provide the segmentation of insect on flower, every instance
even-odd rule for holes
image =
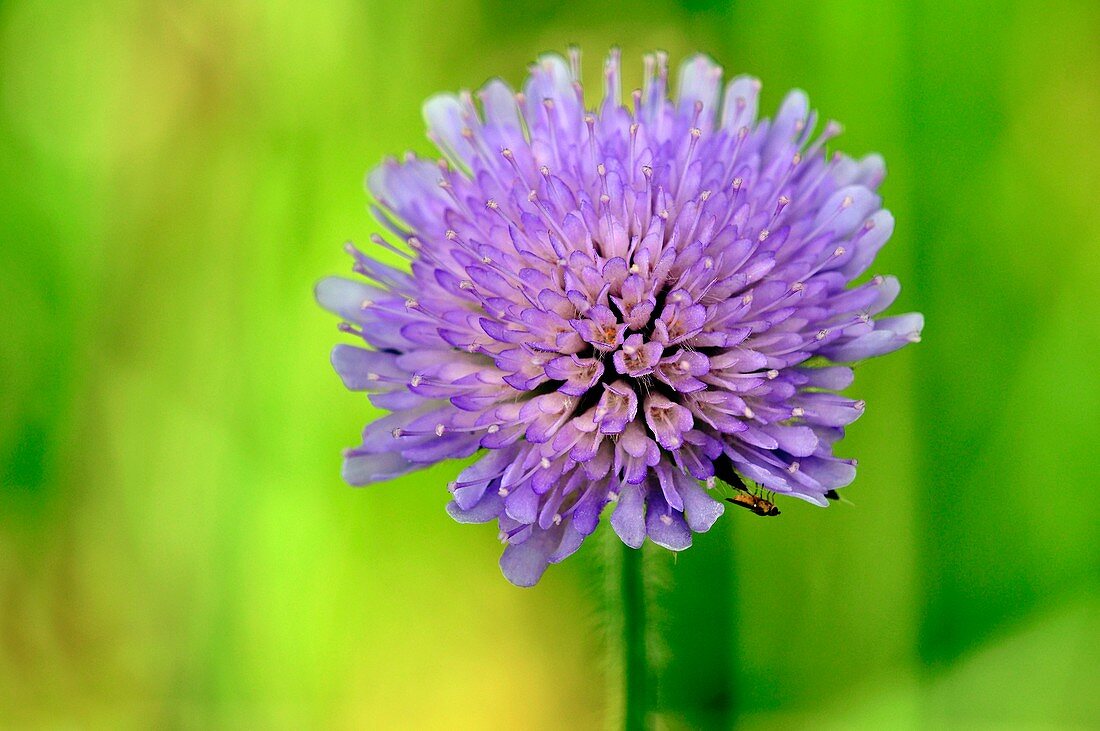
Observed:
[[[519,93],[495,79],[476,92],[434,96],[423,107],[429,133],[442,158],[387,160],[367,176],[377,216],[391,236],[371,239],[390,264],[350,246],[356,278],[328,277],[316,288],[319,303],[343,318],[342,329],[367,346],[336,345],[332,363],[348,388],[367,392],[373,405],[390,413],[365,427],[360,445],[346,451],[343,476],[356,486],[384,481],[445,459],[480,456],[450,483],[450,516],[461,522],[497,522],[505,548],[500,564],[509,581],[534,585],[549,565],[572,555],[608,512],[612,529],[632,548],[648,539],[671,550],[683,550],[722,515],[724,506],[703,484],[717,475],[741,490],[731,501],[764,516],[779,513],[773,502],[748,492],[742,477],[771,492],[823,506],[855,477],[855,463],[833,455],[833,447],[865,405],[840,394],[854,379],[848,363],[890,352],[920,339],[921,315],[881,316],[901,290],[893,276],[862,278],[895,225],[876,191],[885,174],[881,157],[851,158],[825,149],[841,128],[831,121],[814,137],[818,119],[799,90],[787,95],[773,120],[758,117],[759,81],[740,75],[723,84],[723,70],[703,55],[686,60],[672,95],[666,55],[646,56],[644,85],[623,101],[618,51],[604,64],[602,99],[587,98],[580,84],[580,54],[540,56]]]
[[[750,492],[746,490],[738,490],[733,497],[724,499],[730,503],[748,509],[756,515],[765,516],[778,516],[780,511],[771,500],[765,498],[761,495]]]

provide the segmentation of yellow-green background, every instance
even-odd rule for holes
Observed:
[[[1100,441],[1100,6],[1094,2],[646,2],[421,0],[417,2],[125,1],[6,0],[0,14],[0,727],[461,728],[598,727],[617,718],[615,666],[605,661],[608,630],[597,540],[528,591],[509,586],[499,574],[494,527],[455,525],[442,511],[453,464],[359,491],[339,482],[339,452],[373,414],[362,396],[344,392],[326,362],[336,322],[311,302],[314,280],[349,267],[340,245],[373,232],[360,179],[386,153],[426,149],[419,106],[434,91],[475,86],[497,73],[515,84],[537,52],[581,44],[590,78],[609,44],[622,45],[628,84],[638,84],[643,50],[709,51],[731,71],[761,76],[769,110],[788,87],[802,86],[825,116],[844,121],[843,150],[884,153],[891,171],[883,191],[899,225],[875,269],[898,274],[905,288],[896,311],[919,309],[928,317],[924,343],[860,368],[853,391],[869,405],[842,448],[862,463],[847,504],[825,510],[788,502],[777,521],[730,514],[675,562],[658,550],[645,556],[655,581],[650,650],[657,663],[653,702],[665,727],[1096,727],[1100,722],[1100,617],[1097,459]]]

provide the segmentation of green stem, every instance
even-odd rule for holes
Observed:
[[[623,686],[623,708],[624,730],[629,731],[645,731],[647,717],[647,689],[648,671],[645,636],[645,596],[643,574],[643,558],[641,549],[634,549],[622,544],[620,591],[622,618]]]

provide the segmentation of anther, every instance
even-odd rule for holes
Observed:
[[[494,199],[490,199],[485,203],[487,209],[496,210],[500,207]]]
[[[853,403],[853,408],[859,411],[863,411],[865,407],[865,401],[860,400]]]
[[[845,196],[841,203],[840,208],[845,209],[851,206],[854,202],[852,196]]]
[[[689,134],[694,138],[698,139],[702,134],[702,130],[697,127],[693,127],[689,130]]]
[[[551,461],[547,457],[543,457],[540,461],[540,467],[543,469],[549,469],[551,465]]]
[[[762,229],[758,237],[758,242],[764,242],[768,237],[771,232],[767,229]]]
[[[445,237],[449,240],[454,240],[458,238],[458,235],[456,231],[452,229],[448,229],[445,233]]]
[[[420,374],[414,374],[410,380],[409,385],[414,388],[418,387],[423,381],[423,376]]]
[[[438,423],[435,428],[435,433],[438,437],[442,437],[446,430],[446,425],[442,423]]]
[[[805,410],[801,407],[794,407],[791,412],[791,416],[794,418],[802,418],[805,414]]]
[[[398,427],[391,430],[391,434],[394,439],[402,438],[404,432],[403,428]]]
[[[755,417],[755,413],[750,407],[746,406],[743,411],[744,417],[751,419]]]
[[[510,491],[506,488],[502,487],[500,488],[499,488],[497,492],[500,497],[507,497]]]
[[[368,309],[374,305],[373,301],[369,299],[364,299],[360,304],[360,308],[364,310]]]
[[[461,280],[459,283],[459,288],[463,290],[469,290],[473,289],[473,282],[469,280]]]
[[[846,249],[842,246],[839,246],[834,250],[833,255],[835,257],[840,257],[846,253]]]
[[[667,514],[664,514],[659,517],[659,519],[662,523],[667,526],[672,524],[673,520],[671,516]]]
[[[787,467],[787,471],[792,474],[796,473],[800,467],[800,463],[796,461],[792,463]]]
[[[775,369],[770,369],[765,374],[767,379],[771,380],[777,378],[779,374],[779,371]]]
[[[823,329],[816,332],[815,339],[820,341],[824,339],[828,336],[829,332],[827,329]]]
[[[599,163],[596,168],[597,172],[601,177],[606,175],[606,169],[604,163]]]
[[[500,427],[498,424],[491,424],[486,430],[488,434],[494,434],[500,431]]]

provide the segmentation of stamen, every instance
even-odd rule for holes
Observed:
[[[781,195],[778,200],[776,207],[773,213],[772,220],[775,221],[785,208],[790,204],[791,200],[787,195]]]

